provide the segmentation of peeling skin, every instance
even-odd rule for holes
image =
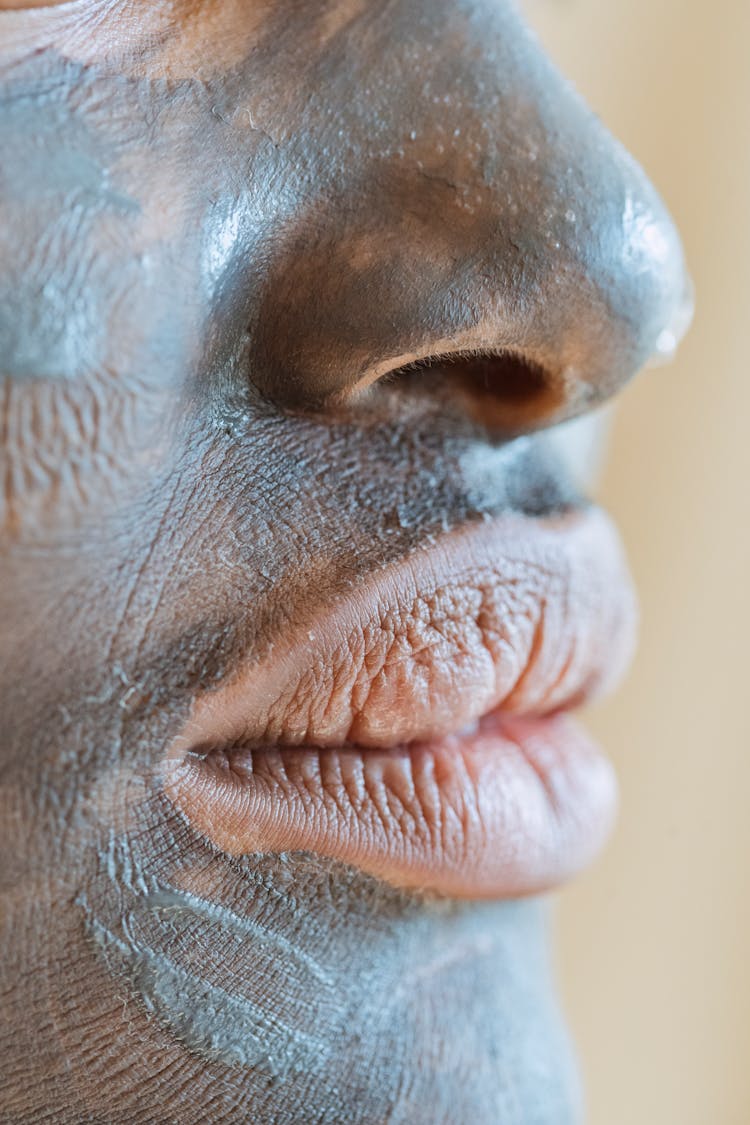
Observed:
[[[576,1090],[547,972],[543,912],[535,904],[457,904],[393,890],[358,871],[310,854],[229,856],[211,848],[165,797],[156,768],[195,704],[253,661],[273,661],[274,646],[317,606],[340,599],[449,530],[505,514],[531,517],[574,509],[582,501],[545,427],[585,412],[620,388],[649,355],[680,335],[689,305],[681,248],[668,214],[644,175],[553,69],[507,0],[204,0],[85,0],[27,9],[0,0],[0,746],[0,990],[0,1113],[9,1120],[228,1122],[326,1122],[486,1122],[563,1125],[576,1119]]]

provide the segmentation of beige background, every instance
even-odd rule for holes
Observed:
[[[602,117],[644,164],[669,204],[682,230],[699,302],[696,322],[675,366],[643,375],[622,397],[601,494],[621,523],[643,599],[641,656],[621,694],[591,715],[590,726],[613,754],[622,781],[622,811],[618,833],[599,865],[561,898],[559,921],[563,990],[582,1059],[592,1125],[748,1125],[750,1121],[750,600],[750,529],[748,495],[750,452],[750,6],[747,0],[526,0],[527,11],[553,55]]]

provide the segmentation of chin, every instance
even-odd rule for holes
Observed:
[[[231,859],[212,850],[178,820],[157,842],[160,876],[143,879],[143,833],[130,817],[127,830],[105,842],[81,908],[86,936],[86,1029],[100,1014],[110,1045],[102,1054],[118,1060],[110,1079],[83,1098],[85,1111],[113,1123],[173,1119],[181,1123],[254,1121],[293,1125],[301,1121],[371,1125],[376,1122],[571,1125],[580,1120],[580,1086],[549,970],[548,904],[537,898],[508,902],[467,902],[395,887],[342,863],[304,852]],[[82,1072],[90,1092],[94,1076],[90,1061]],[[81,1036],[67,1016],[71,1041]]]

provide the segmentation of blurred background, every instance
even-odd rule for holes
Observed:
[[[606,854],[590,874],[562,896],[558,908],[558,952],[565,1004],[577,1043],[587,1090],[590,1125],[747,1125],[750,1121],[750,513],[750,347],[750,3],[736,0],[525,0],[527,14],[554,58],[598,113],[646,168],[679,222],[697,292],[696,322],[673,367],[646,373],[621,397],[600,494],[621,525],[642,599],[641,652],[624,690],[589,716],[589,726],[613,755],[621,779],[622,805],[619,828]]]

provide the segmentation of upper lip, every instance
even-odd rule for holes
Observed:
[[[413,552],[398,563],[368,575],[331,605],[314,605],[293,615],[293,630],[277,639],[265,657],[248,661],[231,680],[197,700],[189,722],[171,748],[171,757],[217,749],[293,746],[387,748],[456,733],[492,711],[537,717],[577,705],[611,684],[624,669],[633,647],[634,599],[618,537],[606,514],[592,507],[542,519],[513,514],[473,523]]]

